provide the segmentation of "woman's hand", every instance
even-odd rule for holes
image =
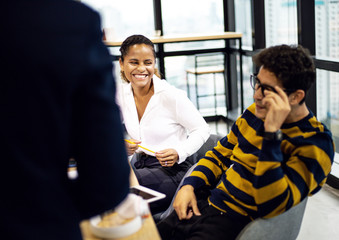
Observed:
[[[159,151],[155,153],[155,155],[158,160],[163,167],[171,167],[178,161],[179,157],[177,151],[174,149],[165,149],[160,151]]]
[[[133,139],[128,139],[129,141],[134,143],[134,144],[126,142],[125,143],[126,149],[128,156],[129,156],[133,155],[138,148],[138,144],[142,143],[141,142],[141,141]]]

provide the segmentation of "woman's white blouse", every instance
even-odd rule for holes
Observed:
[[[166,81],[160,79],[154,75],[153,79],[154,89],[154,94],[151,98],[140,121],[138,120],[138,116],[134,99],[131,84],[118,84],[117,99],[122,115],[123,120],[129,137],[133,139],[140,140],[142,146],[154,151],[158,151],[170,148],[175,149],[179,155],[179,159],[178,163],[182,163],[186,158],[196,152],[206,141],[210,134],[210,129],[208,125],[194,105],[187,97],[185,92],[172,86]],[[140,147],[137,152],[144,151]]]

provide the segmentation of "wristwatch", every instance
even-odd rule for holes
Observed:
[[[275,132],[258,131],[257,134],[258,136],[262,136],[265,140],[282,140],[283,135],[281,130],[280,129]]]

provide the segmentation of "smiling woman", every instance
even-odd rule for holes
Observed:
[[[132,166],[138,181],[141,185],[165,194],[166,198],[150,204],[152,215],[165,210],[169,205],[180,181],[193,162],[190,156],[196,152],[209,137],[209,127],[198,111],[187,97],[185,92],[170,85],[165,80],[161,80],[157,75],[155,52],[153,43],[147,38],[142,35],[132,35],[123,42],[120,49],[121,55],[119,60],[121,72],[121,77],[125,83],[120,85],[117,96],[123,119],[129,138],[126,142],[127,155],[134,155]],[[152,149],[155,153],[151,155],[145,149]]]
[[[125,40],[124,44],[120,48],[121,53],[121,58],[119,59],[121,74],[122,79],[131,84],[134,94],[134,98],[136,105],[138,116],[139,122],[143,115],[147,105],[150,99],[154,93],[154,89],[152,81],[152,77],[156,71],[155,68],[155,51],[152,42],[148,39],[140,35],[133,35]]]

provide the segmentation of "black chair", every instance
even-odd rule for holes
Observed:
[[[160,221],[170,215],[173,210],[173,203],[176,195],[183,183],[185,177],[189,176],[195,167],[198,161],[203,157],[204,157],[205,153],[213,148],[222,137],[218,135],[212,134],[211,134],[207,141],[203,144],[201,148],[193,155],[193,163],[194,165],[190,167],[190,168],[186,173],[180,183],[173,198],[172,199],[171,203],[167,209],[167,210],[161,213],[156,213],[158,214],[153,215],[154,220],[156,223]]]
[[[308,197],[304,199],[304,200],[284,213],[272,218],[266,219],[260,218],[255,220],[251,222],[241,231],[236,240],[291,240],[295,240],[299,234],[301,225],[305,210]]]

